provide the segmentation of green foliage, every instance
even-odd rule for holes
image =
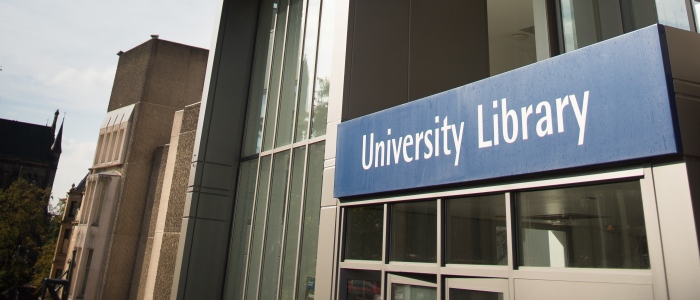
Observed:
[[[22,179],[18,179],[6,190],[0,190],[0,292],[2,292],[25,285],[31,281],[35,270],[35,264],[39,256],[42,247],[49,239],[50,217],[47,211],[47,203],[50,193],[49,189],[42,189]]]

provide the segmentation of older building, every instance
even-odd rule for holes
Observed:
[[[7,189],[15,180],[22,178],[42,188],[51,188],[54,180],[61,153],[63,124],[56,135],[56,128],[59,111],[57,110],[54,115],[52,126],[47,126],[3,119],[0,119],[0,189]]]
[[[72,259],[70,245],[73,227],[77,222],[76,218],[81,205],[87,177],[87,175],[77,185],[73,184],[73,185],[66,195],[66,198],[58,200],[64,202],[64,211],[61,217],[60,227],[57,239],[57,243],[50,274],[51,278],[66,278],[68,268],[66,268],[67,262]]]
[[[155,243],[151,211],[154,205],[160,205],[160,187],[156,190],[162,158],[169,156],[162,146],[171,142],[171,133],[174,117],[177,111],[189,111],[190,105],[200,101],[208,54],[207,50],[161,40],[152,35],[152,39],[126,52],[121,52],[107,113],[100,128],[97,147],[92,168],[86,180],[83,200],[74,226],[68,251],[75,251],[75,259],[69,294],[69,299],[126,299],[137,295],[141,278],[147,278],[148,269],[142,267],[151,265],[151,252],[156,254],[156,263],[161,252],[161,241],[171,242],[161,234],[156,234]],[[151,271],[158,271],[157,262]],[[181,199],[180,210],[185,201]]]

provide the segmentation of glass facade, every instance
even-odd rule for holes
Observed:
[[[583,47],[638,29],[651,25],[658,21],[655,0],[629,0],[615,1],[593,0],[560,0],[561,12],[561,22],[564,50],[568,52]]]
[[[321,62],[321,57],[327,58],[331,41],[333,0],[262,0],[259,19],[247,109],[232,228],[225,291],[225,299],[313,299],[315,286],[316,256],[325,145],[325,135],[329,65],[327,61]],[[325,81],[321,85],[317,75]],[[317,95],[326,95],[322,100]]]
[[[649,256],[640,188],[638,182],[627,182],[601,185],[518,193],[520,244],[521,242],[520,262],[522,266],[604,268],[650,269]]]
[[[365,272],[385,270],[388,275],[383,283],[390,289],[388,299],[446,299],[496,299],[503,299],[508,293],[508,280],[522,278],[537,279],[531,275],[518,275],[522,267],[530,267],[523,272],[533,272],[535,267],[545,272],[557,271],[562,272],[568,268],[587,268],[591,272],[600,269],[650,270],[650,262],[640,180],[569,187],[545,186],[533,191],[508,190],[495,194],[418,200],[367,205],[352,205],[344,208],[345,226],[341,237],[345,250],[340,265],[341,271],[351,276],[364,268]],[[435,287],[441,280],[450,286],[441,296]],[[389,254],[386,258],[381,257],[382,250]],[[352,281],[347,281],[349,293]],[[382,224],[389,225],[386,233]]]

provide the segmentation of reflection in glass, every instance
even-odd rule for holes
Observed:
[[[284,51],[284,39],[286,31],[287,21],[287,13],[289,0],[279,0],[277,19],[277,26],[275,32],[274,43],[274,47],[272,59],[270,76],[267,97],[267,110],[265,116],[265,120],[262,148],[263,151],[272,149],[274,140],[274,132],[277,118],[277,108],[280,91],[280,82],[282,74]]]
[[[305,164],[305,146],[293,149],[292,176],[290,185],[287,215],[287,224],[284,254],[283,271],[280,299],[293,299],[295,288],[295,279],[296,270],[298,237],[300,225],[302,202],[302,195]]]
[[[431,201],[414,202],[395,204],[391,204],[391,234],[390,259],[394,261],[417,262],[436,262],[437,232],[437,201],[433,200]]]
[[[290,151],[285,151],[274,155],[273,159],[272,178],[268,208],[264,250],[261,287],[258,299],[276,299],[277,295],[277,284],[279,275],[280,263],[280,256],[284,216],[287,180],[289,172],[289,167]]]
[[[449,299],[452,300],[503,300],[504,298],[503,293],[478,291],[458,289],[449,289]]]
[[[689,18],[688,13],[686,6],[687,4],[686,0],[655,0],[658,12],[658,19],[660,24],[667,25],[686,30],[690,30]]]
[[[599,268],[649,269],[649,256],[639,181],[628,182],[528,192],[523,192],[518,195],[520,240],[521,250],[520,264],[525,266]]]
[[[290,0],[286,40],[285,45],[285,55],[283,69],[283,75],[281,85],[281,92],[277,120],[276,147],[287,145],[291,143],[292,139],[293,122],[296,106],[299,78],[299,63],[300,51],[302,44],[305,14],[304,16],[304,0]]]
[[[315,66],[317,45],[320,18],[321,0],[308,0],[307,17],[304,42],[304,48],[301,63],[301,75],[299,79],[299,99],[297,107],[297,116],[296,123],[295,142],[299,142],[308,138],[308,127],[310,114],[311,98],[313,90],[313,82]]]
[[[257,297],[257,291],[259,280],[259,272],[261,264],[264,233],[265,215],[267,208],[268,191],[271,160],[270,155],[261,158],[255,207],[253,223],[253,229],[248,267],[247,282],[247,298],[254,299]]]
[[[657,20],[655,0],[624,0],[618,1],[596,0],[561,0],[561,14],[564,43],[564,50],[568,52],[638,29],[654,24]]]
[[[231,234],[231,249],[229,250],[228,273],[226,289],[226,299],[242,298],[241,294],[243,282],[245,275],[245,265],[248,257],[247,248],[250,236],[250,229],[252,216],[258,159],[246,161],[241,163],[238,179],[238,184],[233,223]]]
[[[487,1],[489,60],[490,72],[492,76],[536,62],[538,58],[537,48],[541,48],[539,54],[540,60],[550,57],[549,50],[548,31],[546,22],[535,23],[535,18],[542,20],[547,20],[547,8],[544,1],[500,0],[498,1]]]
[[[445,201],[445,215],[446,263],[463,264],[476,264],[507,265],[507,236],[505,199],[504,195],[486,196],[451,199]]]
[[[271,63],[274,44],[275,26],[277,18],[277,10],[278,5],[277,0],[264,0],[261,7],[262,11],[261,13],[257,35],[256,47],[252,73],[247,115],[246,119],[244,143],[242,156],[248,156],[260,152],[262,141],[262,125],[266,107],[267,97],[267,91],[269,83],[269,72]]]
[[[436,288],[432,287],[417,286],[413,285],[399,284],[392,284],[392,300],[411,300],[415,299],[428,300],[437,300],[437,295]]]
[[[700,0],[693,0],[693,6],[695,21],[696,27],[696,31],[699,32],[700,32]]]
[[[297,289],[297,299],[308,300],[314,300],[317,247],[320,212],[321,191],[322,185],[325,141],[309,145],[308,169],[307,174],[308,181],[306,186],[303,222],[302,245],[300,256],[301,258]]]
[[[347,209],[347,214],[345,242],[345,259],[371,260],[381,260],[382,248],[384,211],[383,205],[352,207]]]
[[[347,284],[347,300],[370,300],[381,299],[381,281],[362,280],[358,280],[350,279]]]
[[[313,98],[311,117],[311,129],[310,136],[311,138],[325,135],[327,123],[328,105],[330,86],[330,82],[332,55],[332,51],[334,24],[335,4],[336,0],[324,0],[323,4],[318,46],[316,73],[316,79]]]

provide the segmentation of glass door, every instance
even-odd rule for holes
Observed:
[[[388,299],[395,300],[439,300],[436,281],[436,276],[423,276],[419,275],[415,276],[403,276],[392,274],[388,275]]]
[[[499,300],[510,299],[507,279],[493,278],[448,278],[446,281],[446,295],[445,299],[450,300]]]

